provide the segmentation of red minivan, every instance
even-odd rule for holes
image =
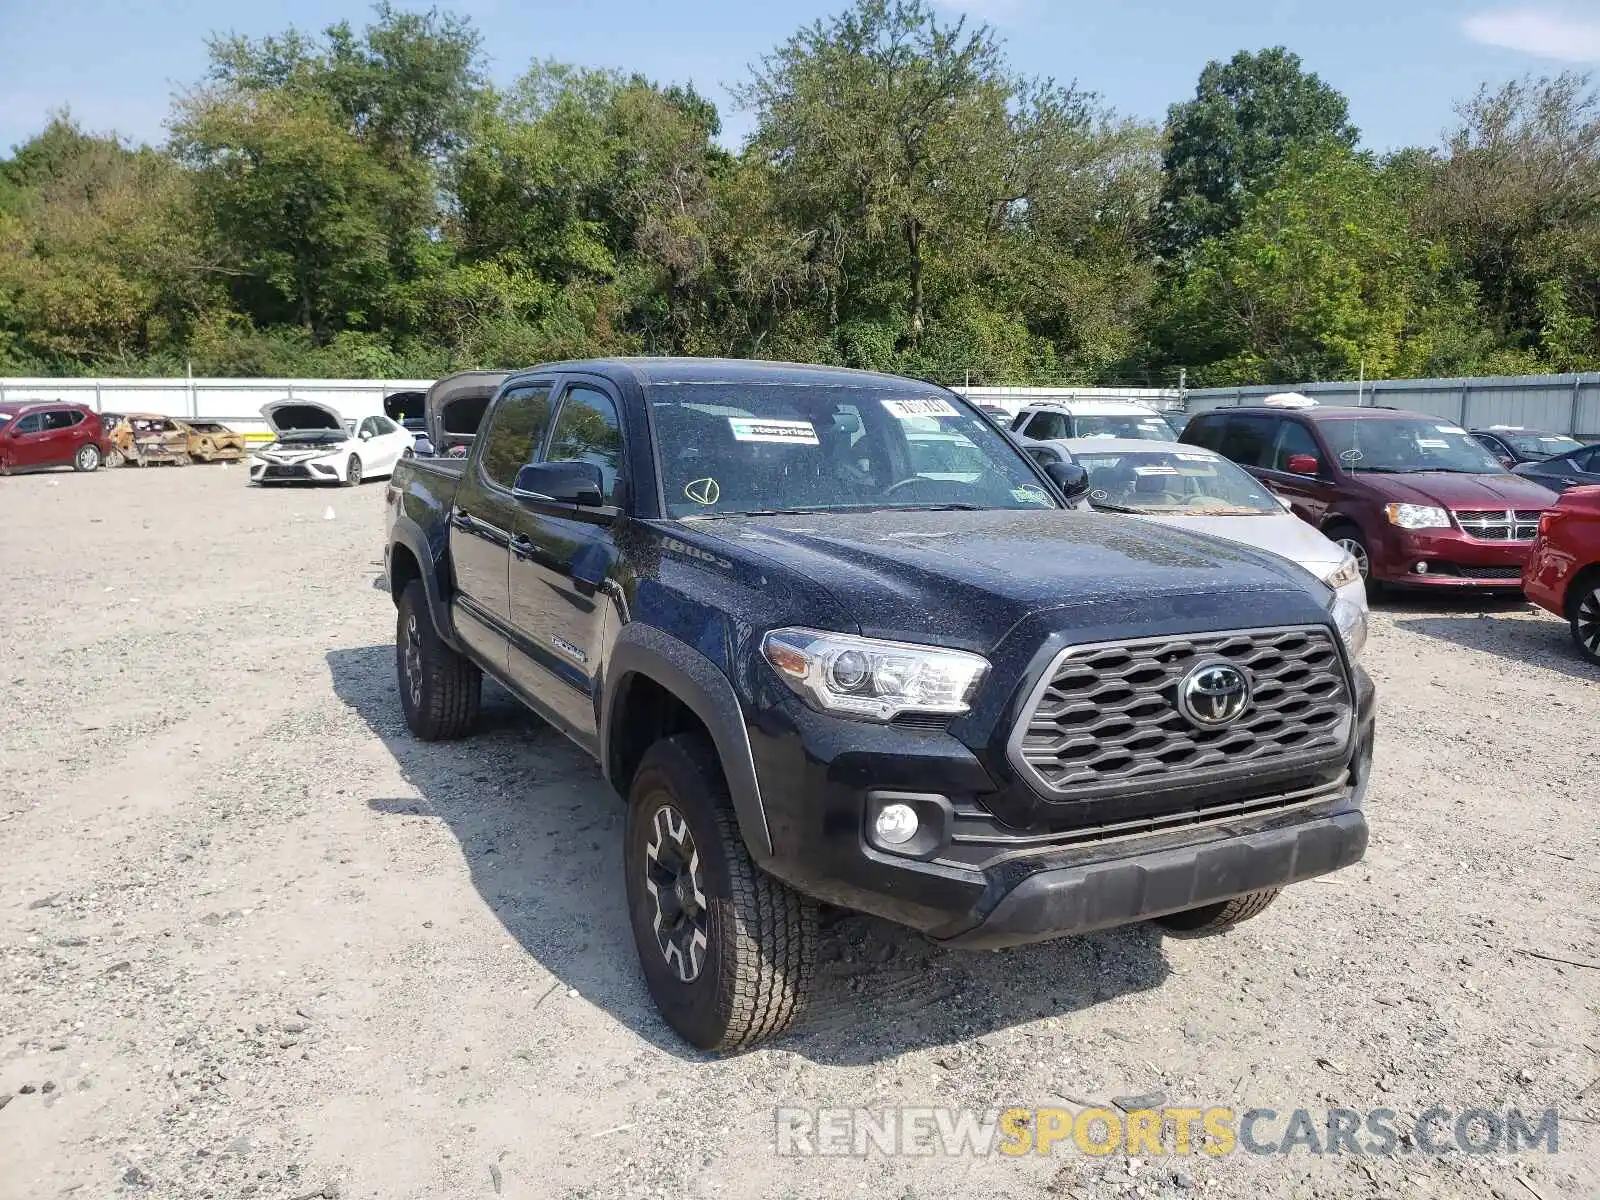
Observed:
[[[1600,665],[1600,485],[1570,489],[1543,516],[1524,573],[1524,592],[1531,602],[1569,621],[1575,643],[1590,661]]]
[[[99,415],[84,405],[71,403],[23,401],[0,404],[0,473],[70,465],[80,472],[92,472],[100,466],[110,448]]]
[[[1215,410],[1193,416],[1180,440],[1219,452],[1249,470],[1290,505],[1295,513],[1351,552],[1372,589],[1387,584],[1411,587],[1521,589],[1522,571],[1542,514],[1556,499],[1551,491],[1509,472],[1463,429],[1444,419],[1420,413],[1373,407],[1303,408],[1242,407]]]

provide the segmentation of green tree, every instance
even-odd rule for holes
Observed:
[[[1316,75],[1305,72],[1299,57],[1281,46],[1253,53],[1241,51],[1226,63],[1211,61],[1203,70],[1193,99],[1170,107],[1166,126],[1165,179],[1161,200],[1161,250],[1168,259],[1179,259],[1207,238],[1222,234],[1237,226],[1251,196],[1267,185],[1290,155],[1325,145],[1354,149],[1360,134],[1349,122],[1346,98]]]
[[[1464,352],[1461,328],[1472,320],[1472,293],[1448,283],[1446,248],[1417,237],[1410,220],[1404,175],[1388,175],[1368,156],[1328,149],[1293,157],[1266,191],[1249,201],[1236,230],[1208,240],[1196,250],[1191,268],[1175,287],[1163,326],[1172,358],[1193,366],[1196,383],[1215,385],[1353,378],[1362,369],[1369,378],[1433,372]]]

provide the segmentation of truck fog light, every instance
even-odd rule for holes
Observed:
[[[877,815],[874,825],[875,837],[884,844],[898,846],[909,842],[917,833],[920,824],[914,808],[904,804],[895,803],[884,806]]]
[[[1427,574],[1429,569],[1428,564],[1424,561],[1418,561],[1414,568],[1415,573],[1422,575]]]

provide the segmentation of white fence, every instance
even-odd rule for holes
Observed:
[[[1386,406],[1417,411],[1442,418],[1469,429],[1498,425],[1518,426],[1600,440],[1600,373],[1533,376],[1326,382],[1308,384],[1199,389],[1188,391],[1185,405],[1191,413],[1222,407],[1258,403],[1267,395],[1294,389],[1326,405]]]
[[[98,412],[145,412],[190,419],[219,421],[242,433],[264,433],[268,429],[259,412],[269,402],[296,399],[314,400],[327,404],[349,420],[382,413],[384,396],[403,390],[426,390],[433,380],[391,380],[228,379],[224,378],[158,379],[0,378],[0,402],[32,400],[67,401],[85,404]]]

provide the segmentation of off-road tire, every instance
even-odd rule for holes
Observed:
[[[75,452],[72,462],[73,469],[80,473],[91,473],[97,470],[103,461],[103,457],[98,447],[91,443],[86,443]]]
[[[660,740],[646,751],[629,788],[624,854],[630,920],[648,990],[665,1020],[685,1040],[704,1051],[725,1052],[745,1050],[786,1030],[803,1011],[814,971],[817,939],[817,904],[759,869],[748,856],[716,754],[702,736],[682,734]],[[697,977],[686,983],[665,955],[655,933],[656,903],[646,886],[647,851],[655,834],[656,813],[668,804],[686,820],[696,851],[700,884],[706,900],[707,945]]]
[[[1156,919],[1158,924],[1168,931],[1189,936],[1202,936],[1220,932],[1262,913],[1280,895],[1281,889],[1271,888],[1253,892],[1228,900],[1170,914]]]
[[[396,669],[403,713],[409,730],[422,741],[453,740],[467,735],[475,723],[481,706],[482,674],[477,666],[438,638],[422,581],[413,579],[403,590],[397,610]]]
[[[359,455],[352,454],[348,460],[345,474],[341,481],[342,485],[348,487],[358,487],[363,480],[363,469]]]

